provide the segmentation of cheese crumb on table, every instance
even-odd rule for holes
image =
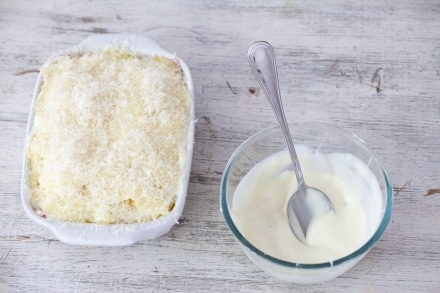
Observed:
[[[182,187],[187,165],[187,149],[190,113],[192,98],[178,62],[159,56],[137,56],[128,51],[115,48],[109,48],[80,54],[58,56],[42,69],[43,82],[35,107],[35,116],[29,144],[29,185],[32,205],[42,215],[62,221],[108,224],[119,223],[136,223],[154,220],[169,213],[173,208],[177,195]]]

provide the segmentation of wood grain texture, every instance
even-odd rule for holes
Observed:
[[[414,1],[308,1],[124,1],[111,0],[24,1],[2,0],[0,7],[0,292],[291,292],[431,292],[440,287],[440,227],[439,223],[440,193],[425,196],[429,191],[440,187],[440,4],[437,0]],[[22,211],[20,197],[20,178],[24,141],[30,104],[39,68],[55,52],[75,45],[91,35],[101,33],[126,33],[150,36],[170,51],[174,51],[190,65],[195,85],[197,118],[193,164],[187,200],[181,223],[165,236],[128,247],[75,247],[61,243],[49,232],[30,221]],[[393,182],[395,203],[392,220],[382,239],[360,263],[341,277],[323,284],[305,286],[283,283],[268,276],[251,263],[241,251],[227,227],[219,210],[219,185],[226,162],[236,147],[253,133],[276,122],[262,93],[249,93],[257,87],[245,57],[249,44],[260,39],[271,41],[277,52],[281,88],[288,119],[295,121],[318,121],[330,123],[353,132],[365,140],[380,156]]]

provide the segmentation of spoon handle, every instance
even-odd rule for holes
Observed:
[[[302,173],[294,146],[286,120],[281,98],[274,51],[273,47],[268,42],[262,41],[258,41],[249,47],[248,54],[248,60],[256,78],[266,95],[275,113],[285,138],[292,159],[292,163],[299,186],[301,186],[304,181]]]

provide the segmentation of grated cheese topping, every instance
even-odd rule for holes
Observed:
[[[155,220],[167,214],[172,210],[178,193],[182,186],[187,164],[187,149],[190,113],[192,99],[180,67],[176,61],[158,56],[138,56],[126,50],[115,48],[108,48],[92,52],[70,55],[58,56],[42,69],[43,82],[35,107],[35,116],[29,144],[29,184],[32,206],[45,216],[63,221],[107,224],[122,223],[137,223]]]

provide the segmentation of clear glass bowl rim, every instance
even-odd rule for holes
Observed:
[[[285,261],[271,256],[265,253],[254,246],[243,236],[235,225],[230,215],[226,197],[226,192],[227,184],[231,169],[238,157],[244,150],[249,145],[274,131],[281,131],[278,125],[273,126],[262,130],[253,135],[243,142],[234,152],[227,163],[221,180],[220,191],[220,200],[221,210],[224,216],[226,222],[233,234],[240,243],[262,258],[273,263],[286,267],[304,269],[317,269],[333,267],[347,262],[353,260],[369,251],[381,237],[385,231],[391,217],[393,202],[393,194],[392,185],[388,175],[382,163],[374,151],[367,146],[364,141],[357,136],[343,129],[328,124],[315,122],[303,122],[299,123],[289,123],[290,128],[300,127],[303,128],[323,128],[338,133],[343,136],[347,137],[370,153],[376,160],[382,172],[386,186],[386,201],[385,212],[376,231],[365,244],[355,251],[348,255],[339,259],[333,261],[321,263],[307,264]]]

